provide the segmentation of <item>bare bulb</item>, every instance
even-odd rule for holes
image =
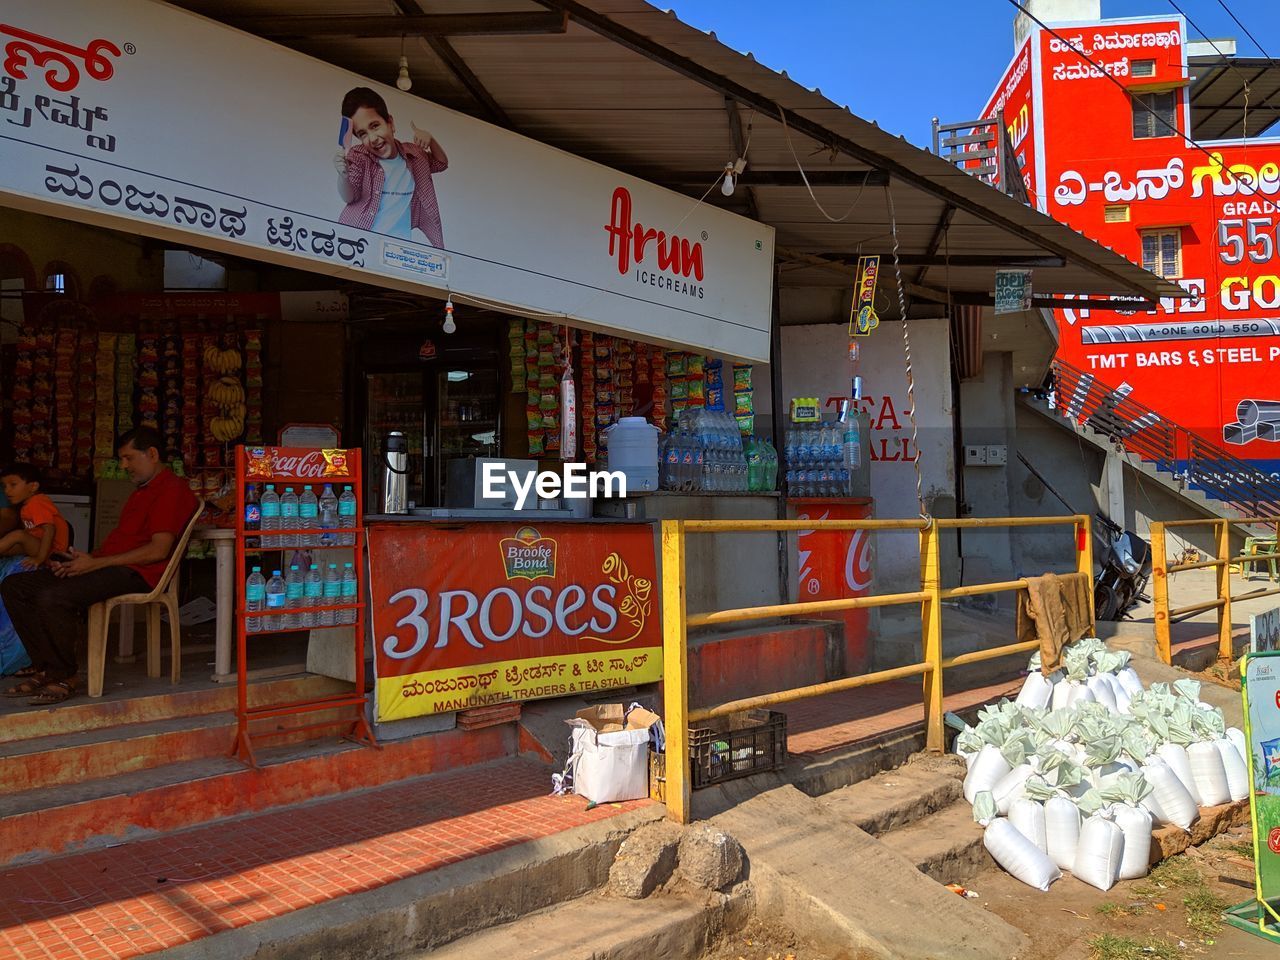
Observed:
[[[445,334],[453,334],[457,328],[453,315],[454,307],[450,296],[446,301],[445,310],[445,318],[442,329]]]
[[[399,90],[407,92],[412,88],[412,81],[409,75],[407,57],[401,56],[399,60],[399,70],[396,85]]]
[[[721,187],[722,196],[729,197],[733,195],[735,188],[735,184],[734,173],[732,165],[727,165],[723,177]]]

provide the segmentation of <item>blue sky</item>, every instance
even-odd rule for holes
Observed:
[[[1012,56],[1014,7],[1006,0],[803,0],[780,4],[775,0],[654,0],[661,6],[671,5],[682,19],[702,29],[714,31],[722,43],[741,51],[751,51],[759,61],[809,87],[817,86],[831,99],[924,147],[931,142],[931,117],[957,122],[975,118]],[[1280,61],[1280,0],[1226,0],[1227,4],[1272,57]],[[1178,6],[1211,38],[1238,38],[1238,55],[1260,56],[1216,0],[1176,0]],[[1103,17],[1176,15],[1170,0],[1102,0]],[[1191,39],[1200,39],[1194,28],[1187,28]]]

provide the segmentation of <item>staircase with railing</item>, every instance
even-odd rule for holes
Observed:
[[[1052,366],[1052,382],[1045,394],[1046,407],[1053,413],[1103,437],[1151,464],[1158,471],[1169,473],[1172,479],[1235,512],[1240,518],[1274,515],[1280,502],[1280,478],[1263,471],[1189,429],[1167,419],[1130,397],[1128,384],[1115,387],[1098,381],[1093,375],[1057,359]]]

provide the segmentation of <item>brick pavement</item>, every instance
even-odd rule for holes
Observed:
[[[650,801],[603,805],[588,811],[583,797],[550,797],[548,767],[517,759],[283,810],[4,870],[0,875],[0,957],[22,960],[116,960],[156,951],[343,896],[368,890],[441,866],[604,819]]]
[[[373,790],[4,870],[0,875],[0,958],[22,960],[120,960],[156,951],[354,893],[365,891],[458,861],[604,819],[649,801],[605,805],[588,811],[583,797],[549,797],[548,768],[522,758]],[[786,705],[790,753],[819,754],[921,723],[920,682],[898,681]],[[1017,694],[1017,680],[947,696],[946,709],[957,710]]]

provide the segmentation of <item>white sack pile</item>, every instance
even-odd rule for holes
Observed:
[[[1017,698],[982,708],[976,726],[962,724],[954,748],[969,764],[963,791],[976,819],[986,830],[984,845],[1002,869],[1043,891],[1065,871],[1105,891],[1119,879],[1136,879],[1147,874],[1153,828],[1171,824],[1187,830],[1198,817],[1198,809],[1248,797],[1247,765],[1240,750],[1244,735],[1236,728],[1226,729],[1222,711],[1199,700],[1200,683],[1189,678],[1144,689],[1125,652],[1111,652],[1096,638],[1085,638],[1063,651],[1064,668],[1047,678],[1041,675],[1039,653],[1030,658],[1029,673]]]

